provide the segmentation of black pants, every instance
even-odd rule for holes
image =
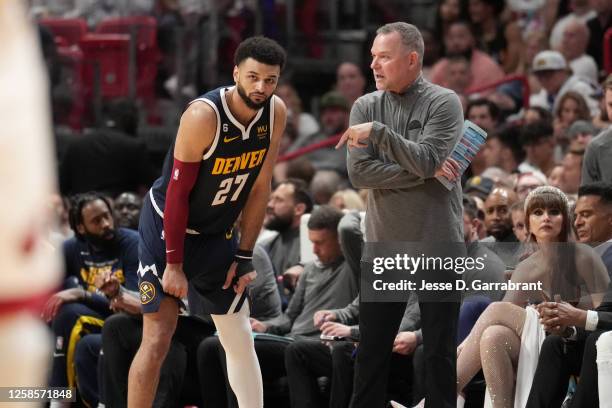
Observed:
[[[355,369],[354,388],[350,408],[381,408],[385,406],[385,395],[391,358],[391,350],[406,306],[405,302],[384,303],[360,302],[360,344],[358,349]],[[432,302],[419,302],[423,337],[423,346],[425,395],[427,407],[456,408],[456,339],[459,303],[451,302]]]
[[[585,339],[564,344],[563,339],[558,336],[550,335],[545,339],[541,349],[537,367],[526,408],[543,408],[560,406],[567,392],[568,382],[571,375],[579,375],[580,379],[572,403],[571,408],[594,408],[598,406],[598,384],[596,360],[596,341],[603,332],[597,331],[592,333]]]
[[[354,359],[355,346],[351,342],[333,342],[331,348],[319,341],[299,341],[290,345],[285,352],[285,360],[289,383],[292,408],[317,408],[329,406],[331,408],[348,408],[353,387]],[[410,395],[411,387],[411,357],[393,353],[391,359],[389,378],[389,397],[403,404],[409,405],[411,401]],[[317,379],[321,377],[331,377],[331,384],[329,396],[329,404],[321,391]]]
[[[238,406],[234,395],[229,387],[225,362],[225,354],[218,337],[211,337],[204,340],[199,346],[197,356],[203,405],[208,408],[222,408]],[[274,381],[286,375],[284,355],[289,343],[280,341],[255,339],[255,349],[261,370],[264,387],[266,387],[266,382]]]
[[[168,354],[160,371],[160,379],[153,407],[170,407],[179,406],[186,401],[193,403],[199,401],[199,394],[197,382],[197,367],[195,355],[200,342],[214,332],[214,326],[199,321],[185,316],[179,316],[176,330]],[[124,314],[116,314],[106,320],[102,333],[102,344],[104,352],[103,383],[99,388],[105,392],[99,398],[107,407],[127,407],[127,387],[129,368],[141,342],[142,334],[142,320],[140,316],[135,317]]]
[[[84,334],[99,332],[106,316],[110,315],[110,311],[101,309],[96,310],[90,306],[77,302],[64,304],[52,322],[51,326],[55,337],[55,348],[51,376],[49,385],[53,387],[59,387],[74,386],[74,379],[76,379],[76,373],[74,367],[74,353],[70,353],[71,350],[75,350],[79,341]]]

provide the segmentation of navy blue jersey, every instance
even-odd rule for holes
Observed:
[[[255,181],[258,176],[268,152],[274,123],[274,97],[262,108],[258,112],[246,128],[234,117],[229,109],[225,97],[229,87],[222,87],[209,92],[193,101],[202,101],[208,104],[214,109],[217,119],[216,133],[210,148],[203,156],[197,180],[189,198],[188,229],[205,234],[214,234],[226,232],[231,228],[244,206]],[[174,143],[166,156],[161,177],[155,181],[151,190],[151,198],[156,211],[163,216],[166,192],[173,166]]]
[[[66,240],[63,245],[63,250],[67,277],[75,276],[83,288],[89,291],[96,291],[94,284],[97,275],[109,271],[118,278],[121,284],[129,290],[138,290],[138,235],[136,231],[122,228],[117,228],[116,233],[116,238],[113,245],[109,248],[97,251],[85,242],[74,238]]]

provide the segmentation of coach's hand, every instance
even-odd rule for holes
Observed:
[[[183,263],[178,263],[176,264],[167,264],[162,279],[162,286],[165,293],[175,297],[181,299],[187,296],[188,286],[188,282],[183,270]]]
[[[346,143],[348,148],[349,147],[363,148],[367,146],[369,137],[371,132],[373,123],[371,121],[366,123],[360,124],[349,127],[342,136],[335,148],[338,149],[344,144]]]
[[[435,172],[435,176],[442,176],[451,182],[453,182],[460,177],[460,167],[457,161],[451,158],[447,158],[449,159],[445,160],[441,167]]]

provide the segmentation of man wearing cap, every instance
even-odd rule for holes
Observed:
[[[612,127],[610,127],[593,139],[587,148],[583,163],[581,185],[597,181],[603,181],[612,182],[612,162],[610,158],[612,154]],[[604,91],[605,105],[608,117],[612,117],[612,75],[609,75],[602,85]]]
[[[532,72],[535,74],[543,88],[541,92],[531,96],[530,105],[541,106],[546,108],[552,111],[556,111],[558,102],[563,94],[569,91],[575,91],[582,95],[587,103],[592,117],[599,114],[599,106],[597,101],[592,98],[592,94],[597,90],[597,85],[591,82],[586,79],[572,74],[572,72],[562,54],[557,51],[546,50],[539,53],[535,56],[532,65]]]
[[[298,137],[288,150],[289,152],[327,140],[331,137],[342,134],[348,127],[350,105],[343,95],[336,91],[331,91],[324,94],[320,101],[320,130],[306,137]],[[334,150],[333,145],[313,151],[305,156],[312,163],[316,170],[333,170],[345,176],[347,175],[346,166],[346,153],[342,151]]]

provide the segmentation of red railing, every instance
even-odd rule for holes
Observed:
[[[603,52],[603,68],[607,74],[612,74],[612,28],[610,28],[604,33]]]
[[[313,151],[328,147],[332,147],[336,145],[340,139],[342,135],[342,133],[330,137],[324,140],[301,148],[289,153],[279,156],[276,163],[292,160],[296,158],[309,153]]]
[[[509,75],[497,81],[478,87],[469,90],[467,93],[469,95],[485,91],[490,89],[495,88],[502,84],[515,81],[520,81],[522,84],[522,90],[523,108],[529,108],[530,90],[528,79],[525,75],[512,74],[514,75]]]

